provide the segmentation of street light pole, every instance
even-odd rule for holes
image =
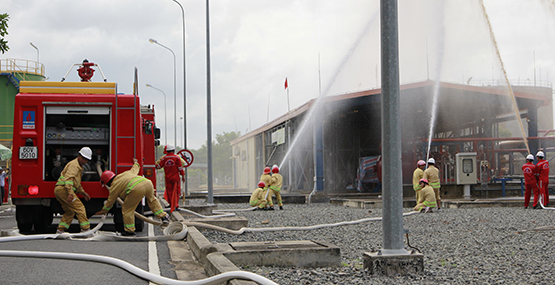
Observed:
[[[167,117],[166,100],[166,95],[162,90],[155,87],[149,84],[146,84],[146,87],[149,87],[157,90],[161,92],[164,96],[164,111],[165,119],[164,117],[165,139],[165,144],[167,144]]]
[[[187,118],[186,97],[186,40],[185,16],[185,15],[183,6],[176,0],[172,0],[180,6],[182,13],[182,29],[183,35],[182,33],[183,49],[183,113],[183,124],[182,128],[183,132],[182,136],[183,140],[183,148],[187,150],[187,121],[186,116]],[[185,192],[184,198],[188,193],[188,181],[186,178],[184,186],[184,194]],[[185,175],[187,178],[187,168],[184,169]]]
[[[211,111],[211,82],[210,59],[210,51],[209,12],[209,0],[206,0],[206,36],[207,68],[207,165],[208,171],[207,176],[207,204],[212,205],[213,203],[213,186],[212,159],[212,134]]]
[[[161,44],[154,39],[149,39],[149,42],[154,43],[168,50],[172,53],[174,60],[174,146],[178,145],[177,144],[177,126],[176,119],[177,115],[176,108],[176,63],[176,57],[174,51],[169,48]]]
[[[36,49],[37,53],[37,63],[40,62],[39,59],[39,51],[38,47],[36,47],[31,41],[30,44],[32,47]]]

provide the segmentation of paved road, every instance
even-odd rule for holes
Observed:
[[[51,259],[0,257],[0,283],[7,284],[62,284],[67,283],[90,284],[148,284],[148,282],[133,275],[124,270],[114,266],[100,263],[82,261]],[[147,271],[154,265],[149,265],[155,258],[149,256],[149,249],[148,242],[102,242],[67,240],[43,240],[4,242],[0,240],[0,250],[44,251],[95,254],[121,259]],[[176,274],[170,261],[168,242],[156,242],[156,255],[161,276],[176,279]],[[15,208],[3,206],[0,209],[0,230],[4,232],[16,228],[15,215]],[[145,226],[144,232],[138,234],[138,236],[148,236],[148,227]],[[78,232],[77,223],[70,228],[70,232]],[[113,231],[113,226],[105,226],[102,230]],[[154,235],[164,235],[161,231],[155,228]],[[56,232],[53,225],[51,231]],[[96,225],[93,220],[92,227]]]

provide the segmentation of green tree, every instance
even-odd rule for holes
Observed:
[[[239,137],[241,132],[223,132],[225,133],[216,135],[216,141],[212,141],[212,146],[213,174],[216,184],[227,185],[231,182],[232,172],[232,152],[231,141]],[[207,163],[207,144],[203,144],[198,150],[193,150],[195,157],[195,162],[202,163]]]
[[[0,52],[4,53],[9,50],[8,42],[3,38],[7,35],[8,35],[8,25],[9,15],[6,13],[2,14],[0,14]]]

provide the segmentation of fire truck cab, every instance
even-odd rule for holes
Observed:
[[[159,138],[160,132],[154,125],[154,109],[141,105],[137,94],[117,94],[116,83],[102,82],[90,82],[82,77],[82,71],[78,71],[83,82],[38,82],[22,81],[19,94],[15,97],[12,169],[12,200],[16,207],[16,220],[20,232],[29,232],[33,229],[38,232],[44,232],[52,223],[54,214],[64,212],[54,195],[54,189],[61,172],[66,164],[77,157],[79,149],[86,146],[92,149],[94,157],[83,167],[82,186],[91,197],[90,201],[86,201],[80,196],[89,217],[101,210],[110,192],[100,184],[100,174],[105,170],[111,170],[118,174],[130,169],[133,164],[133,158],[137,158],[142,167],[139,174],[153,180],[154,186],[156,177],[153,165],[155,140]],[[116,230],[123,231],[123,225],[120,205],[115,205],[112,209]],[[144,225],[142,220],[136,220],[136,231],[141,231]],[[143,202],[137,208],[137,212],[143,212]],[[147,160],[150,165],[143,165]],[[149,149],[145,151],[145,144]]]

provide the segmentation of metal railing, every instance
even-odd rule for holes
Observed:
[[[29,60],[19,59],[13,59],[10,58],[6,59],[0,59],[0,73],[19,73],[23,74],[23,79],[25,74],[34,74],[44,76],[45,73],[43,64],[39,62]]]

